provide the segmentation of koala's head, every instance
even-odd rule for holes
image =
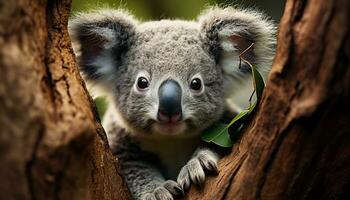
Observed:
[[[139,23],[131,16],[120,10],[104,10],[94,13],[80,14],[70,22],[70,31],[73,38],[81,47],[78,56],[80,68],[86,80],[93,82],[107,89],[113,97],[113,101],[125,122],[133,129],[147,134],[182,135],[199,132],[219,120],[227,106],[225,100],[235,91],[240,90],[241,81],[251,82],[249,67],[243,63],[239,66],[240,60],[238,55],[253,43],[254,45],[243,56],[258,68],[264,75],[269,70],[273,54],[275,26],[261,14],[254,11],[242,10],[231,8],[212,8],[203,13],[197,21],[164,20]]]

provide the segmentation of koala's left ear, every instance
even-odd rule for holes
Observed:
[[[223,69],[226,80],[239,81],[251,72],[249,66],[242,62],[241,64],[241,68],[238,67],[240,62],[239,55],[253,43],[255,44],[245,53],[243,57],[256,67],[264,77],[266,77],[271,66],[275,48],[275,35],[276,29],[274,24],[265,16],[257,11],[249,10],[245,10],[228,7],[223,9],[215,7],[205,11],[199,18],[200,27],[205,39],[209,46],[210,53],[215,56],[217,62]]]

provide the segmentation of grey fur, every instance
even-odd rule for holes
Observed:
[[[118,10],[102,10],[97,12],[80,14],[71,21],[69,26],[82,73],[87,81],[101,87],[106,91],[111,103],[104,120],[103,124],[106,130],[110,146],[116,156],[120,159],[122,171],[130,189],[135,199],[170,199],[186,190],[191,183],[202,184],[205,178],[205,171],[217,171],[217,162],[220,156],[208,149],[199,149],[190,160],[190,155],[198,145],[199,133],[220,119],[227,108],[233,108],[225,102],[232,102],[232,98],[242,90],[241,86],[250,81],[249,71],[244,64],[240,70],[238,66],[239,60],[238,55],[246,47],[235,40],[227,40],[229,36],[235,35],[244,39],[244,43],[254,42],[254,49],[246,54],[246,58],[260,70],[266,77],[271,65],[274,52],[275,35],[275,27],[265,16],[255,11],[230,8],[221,8],[215,7],[206,10],[196,21],[168,20],[155,21],[140,23],[126,12]],[[183,121],[173,130],[168,133],[157,121],[158,99],[158,89],[161,83],[168,79],[172,79],[178,82],[182,90],[182,99]],[[194,77],[202,79],[204,86],[202,92],[195,92],[188,87]],[[149,87],[143,91],[136,88],[136,79],[141,76],[147,78],[150,83]],[[177,182],[165,180],[169,178],[174,179],[180,170]],[[121,132],[118,127],[125,129]]]
[[[207,148],[199,148],[194,154],[193,158],[190,159],[187,164],[183,167],[182,168],[177,178],[177,181],[183,190],[187,190],[189,187],[191,182],[195,184],[200,186],[204,183],[205,177],[205,172],[211,172],[218,173],[217,163],[220,157],[217,153],[214,153],[211,149]]]

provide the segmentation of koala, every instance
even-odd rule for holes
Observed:
[[[69,23],[69,29],[81,72],[88,85],[93,85],[99,88],[110,102],[103,121],[110,147],[120,163],[122,174],[134,199],[160,200],[171,199],[184,195],[191,184],[201,185],[209,173],[218,173],[218,161],[223,155],[218,148],[201,143],[200,135],[204,130],[220,120],[228,113],[232,117],[242,106],[234,100],[244,97],[246,102],[253,90],[249,65],[240,61],[239,55],[253,43],[255,44],[242,56],[256,67],[266,79],[274,55],[275,43],[275,24],[267,17],[258,11],[228,7],[224,8],[212,7],[205,10],[195,21],[167,20],[140,22],[126,11],[107,9],[78,14]]]

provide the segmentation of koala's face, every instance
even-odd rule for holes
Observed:
[[[217,8],[208,11],[205,15],[201,16],[199,22],[161,20],[163,21],[148,22],[138,25],[132,17],[120,11],[105,11],[81,15],[71,22],[70,26],[72,35],[81,45],[80,68],[87,79],[108,88],[113,95],[114,102],[126,123],[137,132],[148,134],[175,135],[188,135],[198,133],[220,119],[226,105],[224,100],[235,90],[239,90],[240,81],[250,78],[246,65],[238,68],[240,61],[238,55],[254,42],[254,47],[245,53],[245,58],[262,70],[269,68],[273,54],[274,36],[274,26],[262,15],[256,12],[237,10],[231,8],[221,9]]]
[[[130,124],[138,129],[152,133],[165,134],[191,134],[196,133],[205,128],[210,124],[219,119],[223,110],[224,102],[222,71],[216,64],[213,56],[209,54],[208,50],[205,46],[201,34],[197,28],[191,24],[184,22],[161,21],[141,25],[136,33],[134,42],[122,58],[122,67],[126,69],[125,73],[121,74],[116,83],[116,96],[115,100],[123,115]]]

